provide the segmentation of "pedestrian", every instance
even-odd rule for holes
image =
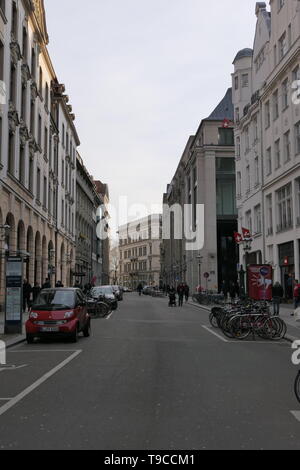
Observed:
[[[233,303],[236,297],[236,290],[234,282],[231,282],[230,284],[229,295],[230,293],[231,302]]]
[[[280,312],[280,304],[284,295],[284,291],[283,288],[279,282],[276,282],[272,289],[273,309],[274,316],[279,316]]]
[[[221,291],[223,293],[225,300],[226,301],[228,297],[228,289],[227,282],[223,280],[222,282]]]
[[[63,288],[64,287],[63,283],[59,280],[58,282],[57,280],[55,287],[58,288]]]
[[[50,279],[48,278],[46,278],[45,282],[42,286],[42,289],[50,289],[51,287]]]
[[[168,292],[169,298],[169,307],[174,307],[172,306],[176,307],[177,306],[176,299],[176,291],[174,287],[170,287],[172,288],[169,288],[169,294]]]
[[[143,285],[140,283],[137,288],[137,290],[139,294],[140,297],[142,294],[143,289]]]
[[[35,302],[38,297],[39,293],[41,292],[41,288],[38,282],[37,281],[34,285],[33,289],[32,287],[32,292],[33,302]]]
[[[294,289],[293,293],[294,301],[294,307],[295,311],[299,306],[300,302],[300,287],[299,282],[300,281],[296,280],[294,282]],[[294,312],[293,313],[292,311],[291,316],[294,316]]]
[[[178,289],[177,287],[177,292],[179,299],[179,307],[183,307],[183,304],[185,292],[184,286],[183,284],[179,284]]]
[[[184,286],[184,292],[186,303],[189,301],[190,293],[190,289],[188,285],[186,283]]]
[[[31,295],[32,291],[32,287],[30,283],[25,279],[24,278],[23,285],[23,311],[26,312],[27,307],[29,311],[30,305]]]

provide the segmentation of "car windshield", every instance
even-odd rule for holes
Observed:
[[[111,287],[96,287],[98,288],[93,288],[91,293],[93,297],[97,297],[101,295],[109,295],[113,294],[113,291]]]
[[[33,308],[41,310],[49,309],[53,310],[55,309],[59,310],[66,309],[71,309],[75,307],[75,296],[73,291],[57,290],[51,291],[42,291],[37,298],[33,305]]]

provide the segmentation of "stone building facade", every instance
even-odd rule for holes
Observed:
[[[300,159],[300,105],[299,94],[294,87],[299,87],[300,73],[300,1],[271,0],[269,11],[265,2],[257,2],[256,7],[257,24],[253,50],[247,49],[239,52],[234,60],[233,86],[233,99],[236,125],[235,131],[238,211],[239,215],[239,230],[243,226],[252,232],[253,240],[248,260],[252,263],[270,263],[274,270],[274,280],[281,282],[287,293],[291,278],[300,278]],[[240,258],[246,263],[244,250],[240,247]]]
[[[125,225],[119,228],[119,281],[121,285],[136,289],[139,284],[159,287],[161,283],[161,255],[160,251],[162,238],[162,216],[158,214],[152,215]]]
[[[237,252],[234,241],[234,232],[237,228],[237,214],[235,200],[236,193],[235,182],[235,164],[233,122],[232,92],[230,88],[223,99],[209,117],[202,120],[195,136],[190,136],[176,172],[164,195],[164,206],[163,223],[167,225],[170,209],[177,203],[181,208],[180,221],[171,213],[171,236],[164,239],[162,246],[162,276],[164,284],[176,286],[180,282],[187,282],[192,292],[200,285],[205,288],[215,291],[220,289],[223,281],[234,283],[237,279]],[[201,250],[197,248],[187,249],[186,243],[190,241],[184,236],[184,229],[187,217],[184,208],[185,204],[189,208],[190,218],[187,225],[192,227],[193,232],[200,231],[200,225],[204,223],[204,246]],[[204,205],[204,219],[200,220],[196,205]],[[176,220],[183,228],[183,237],[178,237],[176,233]]]
[[[79,143],[74,124],[74,119],[62,86],[58,81],[47,48],[48,40],[43,0],[25,1],[4,0],[0,2],[0,74],[1,94],[0,117],[0,245],[1,254],[0,269],[0,305],[4,303],[4,276],[6,255],[21,255],[24,260],[24,275],[32,285],[35,281],[40,284],[49,276],[53,285],[56,280],[61,280],[66,286],[70,281],[70,273],[75,264],[75,228],[72,218],[74,218],[75,186],[72,194],[72,186],[75,176],[74,162],[72,152],[63,149],[62,126],[64,122],[74,150]],[[69,159],[68,176],[71,186],[65,189],[62,180],[62,158],[68,153]],[[62,199],[69,201],[65,206],[65,220],[60,211]]]

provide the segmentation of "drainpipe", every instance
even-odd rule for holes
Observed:
[[[261,138],[261,142],[260,146],[261,150],[261,172],[262,190],[261,188],[262,196],[262,238],[263,242],[262,255],[263,264],[265,263],[266,259],[266,250],[265,243],[266,239],[266,235],[265,210],[265,206],[264,189],[263,191],[264,185],[264,149],[263,142],[264,144],[263,136],[264,138],[263,129],[263,111],[261,98],[259,98],[260,100],[260,110]]]

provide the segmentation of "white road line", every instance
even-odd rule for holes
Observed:
[[[296,420],[300,422],[300,411],[291,411],[291,413],[296,419]]]
[[[53,353],[51,352],[58,353],[64,352],[69,353],[74,353],[78,351],[79,350],[62,350],[64,349],[58,350],[53,349],[45,350],[41,349],[31,350],[24,349],[21,349],[17,350],[12,350],[8,351],[8,354],[15,353],[36,353],[34,352],[43,353]]]
[[[82,350],[77,350],[79,351],[74,352],[71,356],[62,362],[57,366],[47,373],[18,395],[0,408],[0,416],[1,416],[17,404],[41,385],[72,361],[80,354],[82,353]]]
[[[114,313],[114,311],[112,311],[110,315],[109,313],[109,316],[106,317],[106,320],[109,320]]]
[[[225,339],[225,338],[221,336],[210,328],[206,326],[202,325],[202,329],[203,328],[209,332],[210,333],[222,340],[224,342],[229,343],[229,341]]]

